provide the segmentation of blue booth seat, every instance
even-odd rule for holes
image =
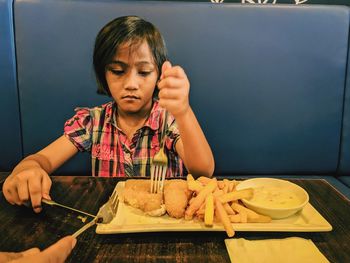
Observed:
[[[0,135],[0,171],[9,171],[13,169],[14,165],[20,161],[22,157],[21,128],[20,121],[18,95],[16,77],[16,63],[14,39],[13,12],[12,7],[12,1],[6,0],[0,0],[0,110],[1,114]]]
[[[127,15],[138,15],[155,24],[163,34],[166,41],[171,62],[183,66],[191,82],[190,102],[213,150],[216,162],[216,175],[288,176],[329,176],[332,180],[340,176],[348,176],[350,172],[349,86],[348,82],[349,8],[338,6],[304,5],[300,6],[278,5],[250,5],[177,2],[155,2],[74,0],[70,1],[40,0],[36,1],[22,0],[14,2],[15,40],[17,55],[18,84],[23,156],[37,151],[62,134],[64,122],[73,115],[75,107],[99,105],[111,99],[96,94],[96,85],[92,68],[92,55],[94,40],[100,28],[115,17]],[[80,154],[58,170],[55,174],[91,174],[89,154]],[[337,180],[340,185],[346,186]]]

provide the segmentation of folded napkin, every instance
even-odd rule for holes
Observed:
[[[329,262],[325,256],[321,253],[313,242],[309,240],[297,237],[290,237],[292,238],[278,239],[252,240],[247,240],[242,238],[236,239],[225,239],[225,243],[232,263],[247,263],[245,262],[254,263],[256,262],[261,263],[266,262],[271,263],[275,262],[292,263],[298,262],[306,263],[310,262],[311,263],[317,262],[318,263]]]

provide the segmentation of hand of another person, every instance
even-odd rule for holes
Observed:
[[[50,178],[46,171],[39,167],[32,167],[32,168],[24,170],[17,173],[13,173],[8,176],[3,185],[3,193],[7,201],[12,204],[22,205],[26,202],[31,201],[32,206],[34,211],[38,213],[41,211],[41,198],[51,199],[49,195],[50,190],[52,183]]]
[[[76,239],[71,236],[66,236],[57,242],[46,249],[40,252],[39,248],[34,248],[21,252],[16,253],[8,252],[0,252],[0,263],[4,263],[8,262],[15,263],[53,263],[51,262],[59,263],[64,262],[71,252],[74,247],[76,243]]]
[[[161,107],[165,108],[176,118],[181,115],[187,112],[189,108],[189,94],[190,84],[188,79],[183,69],[179,66],[172,66],[170,62],[166,61],[162,66],[162,71],[160,79],[158,83],[159,93],[159,102]]]

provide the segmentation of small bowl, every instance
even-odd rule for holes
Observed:
[[[252,199],[241,199],[245,206],[260,214],[268,216],[274,219],[282,219],[290,216],[301,210],[309,202],[309,195],[303,188],[286,180],[270,178],[256,178],[243,181],[237,185],[236,189],[239,190],[249,188],[253,188],[254,192]]]

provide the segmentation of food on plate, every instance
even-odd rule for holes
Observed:
[[[241,182],[236,189],[243,190],[247,188],[253,189],[253,197],[248,199],[242,198],[241,200],[245,206],[260,214],[271,217],[273,219],[280,219],[288,217],[302,210],[304,206],[308,203],[309,199],[308,193],[301,187],[289,181],[275,178],[253,178]]]
[[[201,206],[204,202],[207,196],[215,190],[217,186],[217,181],[215,178],[207,184],[192,200],[189,204],[189,205],[185,212],[185,219],[189,219],[188,220],[192,219],[194,214]]]
[[[253,189],[249,188],[237,190],[238,181],[225,179],[220,181],[215,178],[200,177],[196,180],[189,174],[185,180],[178,179],[166,180],[164,184],[164,194],[150,194],[150,180],[138,180],[132,179],[126,181],[124,190],[121,194],[122,200],[126,203],[134,207],[142,210],[149,215],[156,216],[160,216],[166,213],[171,217],[178,218],[183,218],[186,220],[199,220],[203,221],[205,226],[211,227],[215,224],[222,224],[228,236],[232,237],[235,232],[232,223],[270,223],[272,219],[268,216],[262,215],[244,206],[241,200],[243,199],[248,200],[254,197],[254,193]]]
[[[155,194],[150,192],[150,180],[144,180],[130,179],[125,182],[125,186],[121,196],[122,201],[131,206],[143,210],[147,214],[151,216],[161,216],[167,213],[172,217],[176,218],[180,218],[184,217],[185,210],[192,193],[188,188],[186,181],[178,179],[172,180],[166,180],[164,184],[164,195],[160,193]]]
[[[176,180],[169,180],[165,181],[164,190],[164,202],[166,210],[169,215],[170,216],[176,218],[180,218],[184,217],[185,211],[186,207],[187,209],[188,202],[191,196],[192,192],[188,189],[187,182],[184,180],[174,179]]]
[[[211,226],[213,225],[214,215],[214,199],[212,194],[210,194],[206,197],[205,204],[205,208],[204,221],[206,226]]]
[[[125,186],[123,191],[120,196],[122,201],[131,206],[143,210],[147,214],[151,216],[163,216],[166,212],[165,206],[163,203],[163,195],[160,193],[155,194],[150,192],[150,180],[142,180],[130,179],[125,182]]]
[[[280,208],[291,207],[299,205],[301,201],[298,197],[293,191],[289,191],[279,187],[271,186],[262,186],[254,189],[254,195],[252,199],[249,201],[256,203],[257,205],[266,206],[273,208]]]
[[[225,229],[227,234],[229,237],[233,237],[235,232],[234,233],[233,227],[227,213],[226,212],[220,200],[219,199],[215,199],[215,211],[216,211],[219,218]]]
[[[245,190],[234,191],[224,194],[223,194],[217,198],[223,203],[225,203],[235,201],[241,199],[251,199],[253,196],[253,190],[251,189],[243,189]]]
[[[242,214],[246,214],[247,222],[252,223],[267,223],[271,222],[271,218],[269,216],[265,216],[257,213],[249,209],[244,206],[237,203],[232,203],[231,207],[236,211],[238,211]]]

